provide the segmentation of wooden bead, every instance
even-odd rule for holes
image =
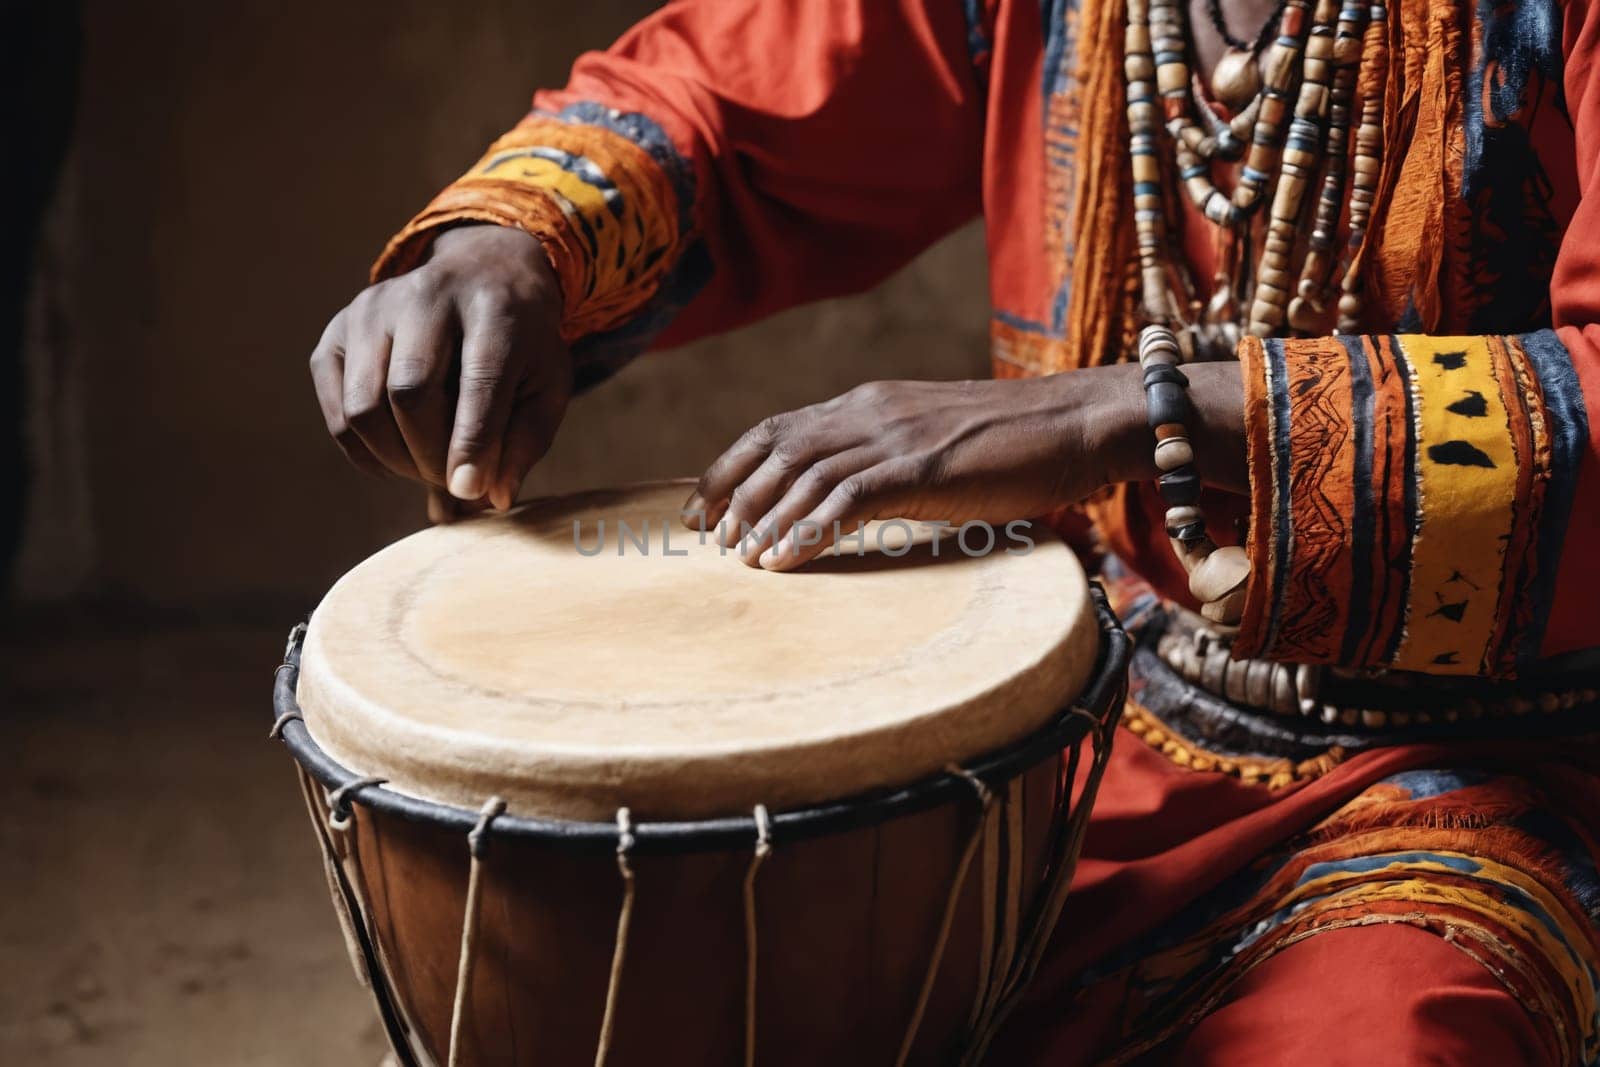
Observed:
[[[1317,704],[1321,681],[1321,669],[1318,665],[1302,664],[1294,667],[1294,684],[1296,698],[1303,714],[1312,715]]]
[[[1231,626],[1237,624],[1243,615],[1247,589],[1242,587],[1215,601],[1208,602],[1203,605],[1201,611],[1202,616],[1214,622]]]
[[[1170,93],[1186,92],[1189,81],[1188,69],[1182,64],[1165,63],[1157,66],[1156,76],[1158,89],[1164,95]]]
[[[1159,318],[1164,316],[1166,303],[1165,294],[1165,272],[1158,263],[1141,265],[1141,296],[1143,311],[1149,318]]]
[[[1165,526],[1170,529],[1198,521],[1203,521],[1203,513],[1198,507],[1191,505],[1184,505],[1168,508],[1164,516]]]
[[[1262,83],[1260,70],[1254,55],[1247,51],[1229,49],[1216,64],[1211,77],[1210,84],[1213,97],[1236,111],[1253,99],[1260,90]]]
[[[1224,695],[1235,704],[1250,704],[1249,695],[1249,671],[1250,663],[1242,661],[1229,661],[1224,680]],[[1226,649],[1218,649],[1226,655]]]
[[[1288,309],[1288,322],[1291,329],[1304,333],[1315,332],[1321,321],[1321,314],[1306,297],[1298,296],[1291,300]]]
[[[1157,467],[1164,472],[1171,471],[1193,462],[1194,454],[1191,444],[1186,437],[1171,437],[1159,442],[1156,447],[1154,456]]]
[[[1200,497],[1201,483],[1199,475],[1190,467],[1181,467],[1163,474],[1158,479],[1158,487],[1164,501],[1170,506],[1175,506],[1195,504]]]
[[[1295,66],[1299,56],[1299,50],[1275,44],[1267,52],[1262,61],[1261,74],[1266,86],[1282,91],[1288,88],[1292,80]]]
[[[1145,386],[1148,423],[1153,427],[1173,423],[1185,423],[1192,414],[1193,408],[1184,386],[1168,381],[1157,381]]]
[[[1272,683],[1277,665],[1267,661],[1253,659],[1245,662],[1246,674],[1245,703],[1258,708],[1269,708],[1271,703]]]
[[[1291,668],[1281,664],[1274,664],[1271,693],[1271,708],[1280,714],[1291,715],[1297,711],[1298,705],[1294,689],[1294,681]]]
[[[1211,553],[1217,545],[1205,531],[1205,522],[1196,522],[1167,532],[1173,544],[1173,549],[1184,562],[1184,571]]]
[[[1192,540],[1170,539],[1169,543],[1187,575],[1208,555],[1218,547],[1204,534],[1203,528],[1199,535]]]
[[[1250,561],[1244,550],[1236,545],[1217,549],[1201,562],[1190,575],[1189,589],[1194,598],[1204,603],[1218,601],[1245,587],[1251,572]]]
[[[1227,647],[1213,647],[1207,651],[1202,664],[1200,681],[1203,688],[1213,693],[1224,693],[1230,662],[1230,655]]]
[[[1142,379],[1146,391],[1158,383],[1174,385],[1185,390],[1189,384],[1188,379],[1175,364],[1162,362],[1151,361],[1144,364]]]

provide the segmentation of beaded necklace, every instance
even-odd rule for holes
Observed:
[[[1281,0],[1255,36],[1247,42],[1233,36],[1221,8],[1221,0],[1207,0],[1207,15],[1218,35],[1231,49],[1230,55],[1237,53],[1247,53],[1252,57],[1258,57],[1268,41],[1269,36],[1280,20],[1288,0]],[[1215,72],[1212,79],[1214,90],[1218,79]]]
[[[1381,118],[1387,12],[1381,0],[1285,0],[1273,39],[1257,61],[1257,45],[1227,52],[1211,75],[1210,94],[1232,110],[1227,121],[1218,115],[1189,65],[1190,41],[1186,0],[1128,0],[1124,60],[1142,315],[1147,322],[1172,327],[1187,359],[1230,359],[1242,334],[1327,332],[1336,296],[1340,330],[1354,330],[1361,312],[1358,271],[1348,262],[1340,275],[1340,223],[1349,197],[1347,248],[1358,248],[1365,234],[1381,164]],[[1173,241],[1165,183],[1172,180],[1223,238],[1211,300],[1202,304],[1186,268],[1168,255]],[[1212,170],[1221,163],[1239,165],[1231,195],[1218,188]],[[1353,102],[1359,95],[1360,109],[1352,159],[1350,132]],[[1317,186],[1315,211],[1304,211],[1312,186]]]

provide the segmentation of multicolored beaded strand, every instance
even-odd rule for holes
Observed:
[[[1349,247],[1351,259],[1342,280],[1342,295],[1339,303],[1338,330],[1342,333],[1353,333],[1359,329],[1362,309],[1360,265],[1356,258],[1363,244],[1377,189],[1383,155],[1382,124],[1382,84],[1386,76],[1388,63],[1387,33],[1389,13],[1380,0],[1370,7],[1358,82],[1361,104],[1361,119],[1357,129],[1349,212]]]
[[[1190,592],[1202,605],[1201,614],[1210,621],[1228,626],[1236,625],[1241,618],[1251,566],[1245,551],[1237,546],[1220,547],[1210,538],[1199,502],[1202,484],[1188,430],[1197,415],[1188,394],[1188,380],[1181,370],[1182,352],[1174,332],[1163,325],[1149,325],[1141,332],[1138,345],[1147,405],[1147,421],[1155,436],[1155,464],[1161,472],[1157,482],[1166,505],[1165,530],[1188,575]]]

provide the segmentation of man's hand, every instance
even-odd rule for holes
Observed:
[[[571,357],[559,334],[561,295],[556,277],[536,239],[520,230],[492,225],[470,225],[447,230],[434,241],[431,257],[414,271],[367,288],[331,320],[309,361],[318,399],[329,432],[355,466],[375,473],[386,471],[448,491],[455,498],[509,508],[525,475],[550,448],[572,393]]]
[[[813,559],[835,540],[835,529],[849,537],[858,521],[894,517],[960,523],[968,521],[1002,522],[1035,516],[1087,495],[1106,481],[1104,468],[1098,468],[1082,389],[1073,389],[1068,375],[1030,381],[872,382],[824,403],[767,419],[749,431],[709,467],[685,506],[685,522],[697,526],[702,511],[707,529],[720,521],[719,541],[730,548],[737,543],[744,563],[785,571]]]
[[[958,524],[975,520],[996,524],[1035,517],[1082,499],[1110,483],[1154,477],[1153,438],[1147,426],[1139,366],[1124,365],[1087,369],[1034,380],[869,383],[822,404],[767,419],[748,432],[710,466],[684,506],[684,522],[693,528],[719,526],[719,541],[728,548],[738,544],[744,563],[786,571],[809,561],[833,543],[836,531],[850,537],[859,521],[892,517]],[[1237,364],[1213,364],[1185,368],[1202,420],[1193,430],[1207,480],[1230,488],[1243,485],[1242,389]]]

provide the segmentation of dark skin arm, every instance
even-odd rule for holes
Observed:
[[[745,523],[756,532],[741,548],[745,562],[783,570],[801,565],[829,545],[835,520],[847,534],[858,520],[899,517],[937,521],[1005,523],[1081,500],[1104,485],[1156,476],[1138,366],[1094,367],[1034,380],[869,383],[827,402],[762,420],[709,467],[685,508],[711,525],[721,521],[727,542],[737,541]],[[510,508],[522,480],[553,442],[571,396],[572,362],[558,331],[559,287],[533,237],[498,226],[464,226],[440,235],[426,264],[403,276],[371,286],[332,319],[310,362],[318,398],[330,433],[353,463],[369,472],[397,474],[431,487],[436,521],[460,506]],[[1187,366],[1200,425],[1191,428],[1201,472],[1207,483],[1239,491],[1245,486],[1242,381],[1236,363]],[[762,558],[800,520],[823,537],[807,532]]]
[[[717,525],[721,543],[738,547],[745,563],[779,571],[798,567],[822,552],[840,529],[847,537],[859,521],[896,517],[952,523],[984,521],[996,524],[1040,514],[1081,500],[1105,485],[1155,477],[1153,437],[1146,423],[1140,368],[1133,364],[1085,369],[1038,379],[949,382],[874,382],[830,401],[762,421],[713,463],[685,504],[687,524]],[[1201,472],[1208,483],[1242,492],[1245,485],[1242,385],[1238,364],[1216,363],[1185,367],[1200,423],[1190,428]]]

